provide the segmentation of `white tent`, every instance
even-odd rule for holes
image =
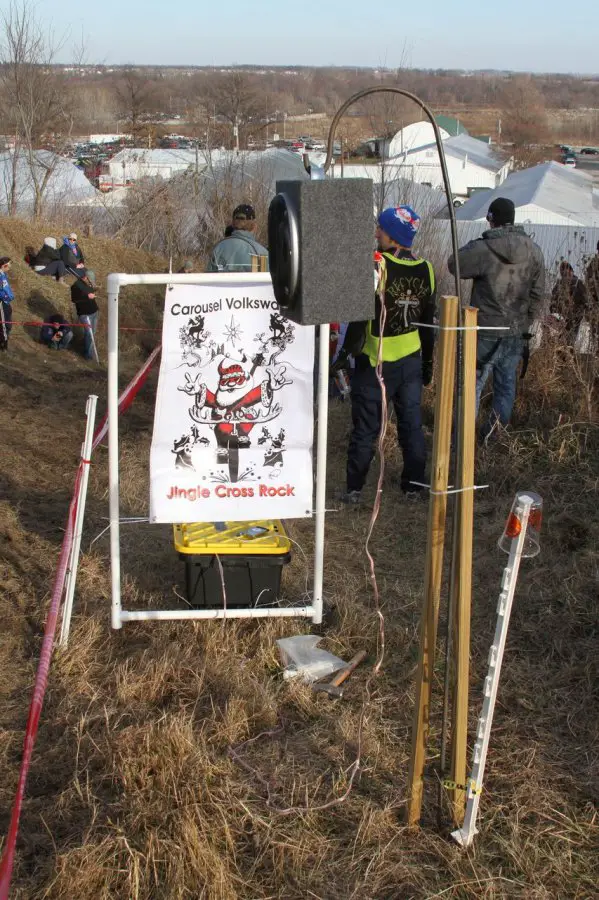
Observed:
[[[392,139],[389,145],[388,154],[387,154],[390,159],[418,149],[435,143],[435,136],[433,127],[429,121],[424,121],[411,124],[400,130]],[[447,140],[450,136],[448,132],[442,128],[440,128],[441,137],[443,141]]]
[[[458,212],[458,219],[472,221],[484,221],[490,204],[497,197],[505,197],[512,200],[516,207],[516,223],[553,225],[574,225],[599,227],[599,197],[594,189],[592,177],[556,162],[549,162],[527,169],[513,173],[496,190],[478,193],[467,202]]]
[[[81,170],[70,161],[46,150],[35,150],[31,162],[25,150],[3,152],[0,156],[0,211],[7,213],[11,212],[11,200],[14,196],[17,215],[30,215],[34,207],[36,188],[43,186],[43,213],[49,215],[61,208],[79,203],[94,196],[98,193]]]
[[[145,177],[161,177],[167,179],[182,171],[195,168],[197,162],[203,170],[204,164],[203,158],[192,150],[177,150],[130,148],[124,148],[107,162],[108,172],[115,186],[122,186],[129,182],[136,181]]]

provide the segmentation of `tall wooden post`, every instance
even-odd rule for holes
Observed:
[[[424,597],[421,618],[419,660],[416,681],[416,692],[408,786],[408,825],[415,825],[419,822],[422,804],[424,767],[429,727],[431,687],[434,670],[446,520],[453,402],[456,356],[456,330],[458,315],[458,297],[442,297],[441,305],[440,334],[438,344],[437,383],[433,448],[431,467],[431,488],[427,532]]]
[[[251,258],[252,272],[264,272],[268,271],[267,266],[268,258],[264,256],[252,256]]]
[[[459,462],[459,483],[462,489],[456,498],[460,506],[459,525],[459,538],[456,549],[457,557],[454,569],[458,580],[454,616],[454,634],[455,682],[452,735],[452,768],[451,779],[458,787],[451,789],[454,823],[460,827],[464,818],[466,796],[467,737],[468,717],[470,637],[472,582],[473,515],[474,507],[474,465],[475,453],[476,385],[477,309],[469,307],[464,310],[462,385],[462,403],[459,423],[461,455]]]

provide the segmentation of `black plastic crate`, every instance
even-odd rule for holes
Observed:
[[[290,562],[291,555],[290,551],[279,554],[255,555],[245,554],[223,555],[219,557],[222,566],[226,595],[226,609],[245,609],[255,607],[277,607],[279,603],[283,567]],[[185,563],[186,583],[186,596],[191,607],[198,609],[219,609],[224,607],[221,573],[216,555],[178,554]]]

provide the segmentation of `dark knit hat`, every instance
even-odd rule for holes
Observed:
[[[512,200],[505,198],[497,198],[491,204],[488,211],[487,218],[489,222],[496,226],[512,225],[515,221],[515,205]]]
[[[405,205],[394,208],[387,208],[379,215],[378,222],[379,227],[387,234],[390,239],[403,247],[410,248],[412,245],[417,232],[420,226],[420,218],[417,214],[410,206]]]
[[[256,217],[254,208],[248,204],[241,204],[234,209],[233,216],[233,220],[255,220]]]

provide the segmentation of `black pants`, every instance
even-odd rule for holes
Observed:
[[[43,276],[53,276],[57,279],[66,275],[66,268],[62,260],[57,260],[51,262],[41,270],[37,271],[37,274]]]
[[[422,370],[421,353],[417,352],[394,362],[383,363],[383,378],[386,389],[388,402],[392,403],[396,414],[399,444],[402,450],[404,463],[401,479],[401,488],[404,492],[421,490],[413,482],[424,483],[426,453],[421,414]],[[380,431],[382,411],[381,391],[375,372],[367,357],[361,355],[356,362],[356,370],[351,382],[352,417],[353,427],[349,447],[347,467],[347,491],[359,491],[363,488],[375,451],[376,442]]]

